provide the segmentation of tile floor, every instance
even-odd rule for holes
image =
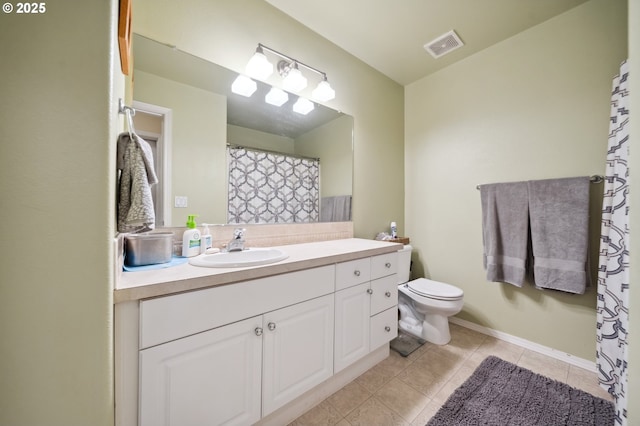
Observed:
[[[291,423],[290,426],[322,425],[350,426],[362,425],[371,426],[378,425],[383,426],[400,425],[423,426],[446,400],[451,393],[468,378],[486,356],[494,355],[535,372],[560,381],[603,398],[611,400],[608,394],[598,386],[596,374],[589,371],[451,323],[452,340],[448,345],[440,346],[426,343],[406,358],[391,350],[390,356],[323,401],[318,405]]]

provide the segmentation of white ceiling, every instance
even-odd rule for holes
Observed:
[[[400,84],[406,85],[449,65],[579,5],[589,0],[320,0],[266,0],[267,2]],[[424,50],[423,45],[451,30],[455,30],[465,45],[435,60]]]

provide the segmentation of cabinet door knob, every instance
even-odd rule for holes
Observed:
[[[276,324],[272,322],[269,322],[268,324],[268,328],[271,332],[272,331],[276,329]]]
[[[263,333],[263,329],[260,327],[256,327],[254,331],[257,336],[261,336]]]
[[[391,297],[391,293],[388,291],[386,292],[385,293],[386,298],[387,297]]]
[[[355,270],[354,273],[355,276],[360,276],[361,272],[359,270]]]
[[[368,288],[367,291],[368,294],[373,294],[373,290],[370,288]]]
[[[389,262],[385,263],[385,267],[388,268],[392,267],[391,266],[391,264],[392,263]]]
[[[391,329],[390,326],[385,326],[385,330],[386,332],[390,332]]]

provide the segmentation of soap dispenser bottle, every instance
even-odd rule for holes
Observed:
[[[209,224],[205,223],[203,223],[203,232],[201,238],[201,248],[200,253],[204,253],[209,249],[211,249],[213,245],[212,242],[212,236],[209,229]]]
[[[196,228],[196,224],[195,219],[196,215],[188,215],[187,226],[188,229],[184,232],[183,236],[183,240],[182,257],[192,257],[200,254],[201,246],[201,238],[199,230]]]

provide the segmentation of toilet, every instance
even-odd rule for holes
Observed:
[[[399,300],[398,305],[400,312],[399,326],[401,330],[435,344],[446,345],[451,339],[449,328],[448,317],[459,313],[463,306],[463,291],[459,288],[449,284],[422,278],[409,281],[412,249],[411,245],[406,245],[398,253]]]

